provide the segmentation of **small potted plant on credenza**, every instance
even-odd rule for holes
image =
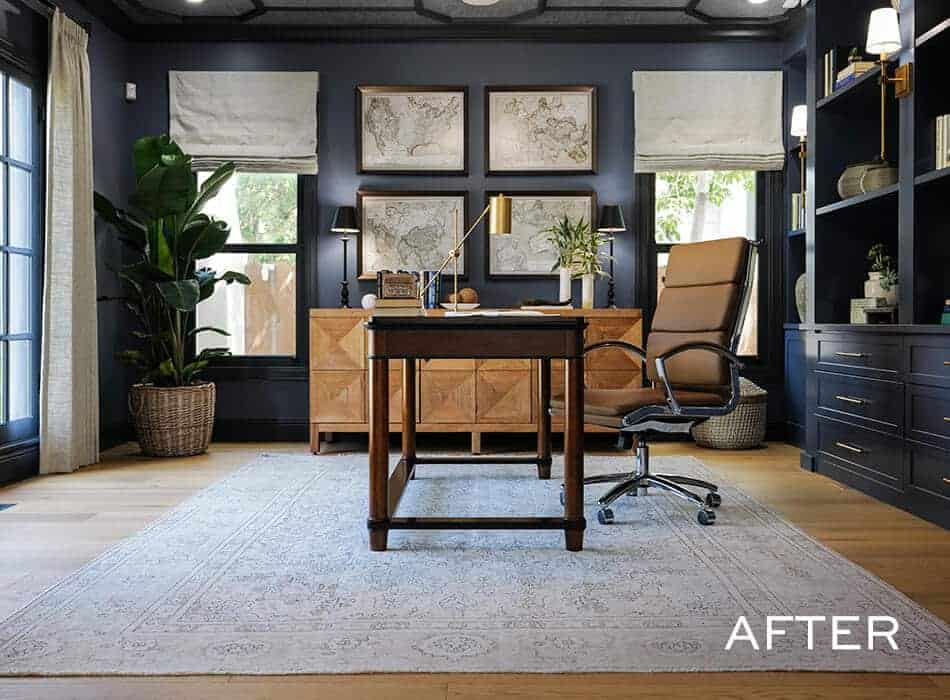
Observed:
[[[132,333],[137,347],[118,353],[117,358],[138,368],[142,379],[130,389],[129,406],[135,433],[144,454],[155,456],[186,456],[206,452],[212,434],[215,408],[215,385],[198,377],[213,358],[231,354],[227,348],[205,348],[195,355],[189,353],[193,339],[200,333],[229,334],[220,327],[194,327],[196,305],[212,296],[218,282],[249,284],[249,277],[237,272],[219,272],[198,263],[223,250],[230,233],[229,225],[202,212],[236,170],[232,162],[220,166],[199,187],[190,157],[166,136],[140,138],[133,147],[137,187],[130,199],[132,211],[118,209],[102,194],[95,192],[95,211],[114,229],[122,243],[131,251],[132,261],[119,270],[125,293],[122,299],[139,325]]]

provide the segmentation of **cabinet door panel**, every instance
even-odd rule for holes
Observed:
[[[402,371],[401,367],[393,368],[392,365],[399,363],[391,363],[389,374],[389,419],[390,423],[401,423],[402,417]]]
[[[311,372],[310,406],[311,420],[321,423],[361,423],[366,421],[366,372],[358,371],[327,371]]]
[[[366,351],[365,330],[363,326],[364,319],[360,316],[354,317],[324,317],[310,320],[310,362],[312,370],[366,369]]]
[[[481,371],[477,373],[476,406],[477,423],[531,423],[533,418],[532,372],[528,371]]]
[[[471,371],[432,371],[420,373],[420,421],[424,423],[473,423],[475,419],[475,373]]]
[[[609,318],[591,319],[585,335],[585,345],[611,340],[620,340],[641,347],[642,339],[642,321],[624,318],[613,319]],[[619,349],[605,349],[588,354],[585,358],[585,365],[588,370],[618,370],[639,371],[641,364],[636,356]]]

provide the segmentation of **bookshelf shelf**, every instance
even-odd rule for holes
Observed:
[[[852,197],[835,203],[820,207],[816,211],[816,216],[822,217],[853,208],[860,207],[866,204],[887,198],[894,197],[896,206],[896,196],[899,190],[899,184],[896,184],[868,193]]]
[[[950,183],[950,167],[937,170],[933,170],[918,176],[915,179],[915,185],[919,187],[930,184],[931,183],[942,182],[946,184]]]
[[[916,47],[921,48],[938,40],[944,40],[950,37],[950,18],[947,18],[932,28],[921,35],[916,40]]]
[[[798,229],[794,229],[787,232],[787,236],[790,238],[795,238],[800,236],[804,236],[806,234],[806,230],[803,227]]]

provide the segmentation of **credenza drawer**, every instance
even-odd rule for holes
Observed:
[[[818,408],[847,419],[853,419],[876,429],[900,432],[903,425],[903,384],[896,382],[824,372],[816,372],[818,397]]]
[[[908,384],[907,389],[907,434],[909,438],[950,450],[950,390],[937,387],[924,387]]]
[[[910,468],[909,481],[912,489],[923,491],[930,495],[937,496],[943,499],[950,505],[950,453],[931,448],[914,446],[910,451]]]
[[[909,377],[910,381],[917,383],[950,388],[950,337],[926,336],[914,336],[907,339],[907,358]]]
[[[819,416],[817,423],[818,434],[819,457],[831,457],[839,468],[897,491],[901,491],[903,487],[903,442],[900,438]]]
[[[876,338],[871,339],[847,334],[834,334],[827,337],[818,336],[817,368],[822,370],[888,379],[897,377],[901,368],[902,347],[900,339]]]

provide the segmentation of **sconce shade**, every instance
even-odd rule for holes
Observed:
[[[803,138],[807,138],[807,122],[808,118],[807,109],[807,105],[798,105],[793,108],[791,119],[791,127],[790,132],[792,136]]]
[[[898,12],[894,9],[889,7],[874,10],[870,16],[866,47],[867,53],[879,55],[890,55],[902,49]]]
[[[597,228],[598,232],[615,233],[626,231],[626,227],[621,205],[604,205],[601,210],[599,221]]]
[[[507,235],[511,234],[512,222],[512,202],[511,198],[501,194],[489,198],[489,220],[488,225],[489,231],[489,235]]]
[[[358,234],[360,230],[358,226],[355,207],[349,206],[341,206],[336,209],[330,231],[334,233],[347,235],[352,234]]]

